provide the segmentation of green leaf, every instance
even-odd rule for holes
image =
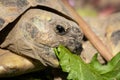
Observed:
[[[120,53],[119,53],[114,57],[113,57],[111,61],[109,61],[106,65],[102,65],[98,62],[97,58],[97,54],[94,56],[90,64],[90,65],[94,70],[95,71],[99,73],[99,75],[100,73],[102,77],[103,75],[105,79],[106,78],[110,80],[120,80]]]
[[[110,61],[105,65],[100,64],[97,59],[97,54],[94,56],[90,64],[88,64],[84,63],[80,57],[76,55],[71,53],[69,50],[64,47],[65,46],[60,45],[59,47],[54,49],[55,52],[59,59],[60,63],[60,65],[62,69],[64,72],[68,72],[69,73],[67,79],[70,80],[120,80],[120,53],[119,53]]]
[[[91,66],[83,62],[81,58],[80,57],[76,55],[71,53],[69,50],[64,47],[65,46],[60,45],[56,50],[55,48],[55,52],[59,59],[60,63],[60,65],[62,69],[64,72],[68,72],[69,73],[67,79],[70,80],[108,80],[108,79],[103,77],[98,73],[91,68],[93,67],[89,67]]]
[[[101,74],[104,74],[114,70],[117,65],[119,64],[120,60],[120,53],[118,53],[115,57],[111,58],[113,59],[106,64],[108,65],[103,65],[98,62],[97,58],[97,54],[94,56],[90,64],[91,67],[94,67],[92,68]]]
[[[119,53],[114,57],[113,58],[110,62],[109,61],[107,66],[112,66],[110,68],[112,69],[108,72],[104,74],[102,74],[106,77],[110,78],[114,80],[120,80],[120,53]]]
[[[92,59],[92,60],[89,65],[96,71],[101,74],[107,73],[108,72],[112,70],[112,66],[110,65],[104,65],[100,64],[98,60],[97,61],[98,54],[95,54],[93,58]]]

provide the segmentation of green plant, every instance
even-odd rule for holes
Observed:
[[[120,80],[120,53],[119,53],[110,61],[105,65],[100,64],[97,59],[97,54],[94,56],[91,62],[91,63],[88,64],[83,61],[80,57],[76,55],[71,53],[69,50],[64,47],[65,46],[60,45],[59,47],[54,49],[54,50],[56,54],[59,59],[60,65],[62,69],[64,72],[68,72],[68,74],[67,79],[70,80]]]

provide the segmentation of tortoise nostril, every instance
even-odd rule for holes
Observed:
[[[80,54],[82,50],[83,49],[81,44],[76,44],[76,45],[73,51],[75,54]]]

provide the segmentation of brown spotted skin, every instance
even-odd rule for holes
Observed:
[[[12,51],[21,55],[29,56],[30,57],[39,60],[45,65],[49,65],[54,66],[52,67],[58,66],[58,62],[53,51],[53,48],[57,47],[60,44],[62,44],[67,47],[72,51],[80,52],[78,49],[82,48],[81,47],[82,34],[77,24],[71,21],[66,19],[63,17],[53,13],[38,9],[32,9],[28,11],[21,17],[21,18],[17,24],[10,32],[3,43],[1,45],[2,48],[6,48]],[[61,28],[59,29],[58,27],[60,26]]]
[[[60,0],[14,0],[0,0],[0,9],[2,13],[0,13],[0,49],[1,47],[0,54],[0,77],[14,76],[22,74],[41,69],[41,67],[49,66],[54,67],[58,67],[59,63],[54,53],[53,48],[57,47],[60,44],[62,44],[68,48],[73,52],[76,53],[80,53],[81,49],[81,42],[83,35],[79,27],[74,21],[71,16],[70,17],[68,13],[69,13]],[[4,52],[4,49],[10,50],[8,52]]]

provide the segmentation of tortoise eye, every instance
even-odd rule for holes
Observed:
[[[56,33],[62,35],[64,35],[66,32],[64,27],[60,25],[56,25]]]

